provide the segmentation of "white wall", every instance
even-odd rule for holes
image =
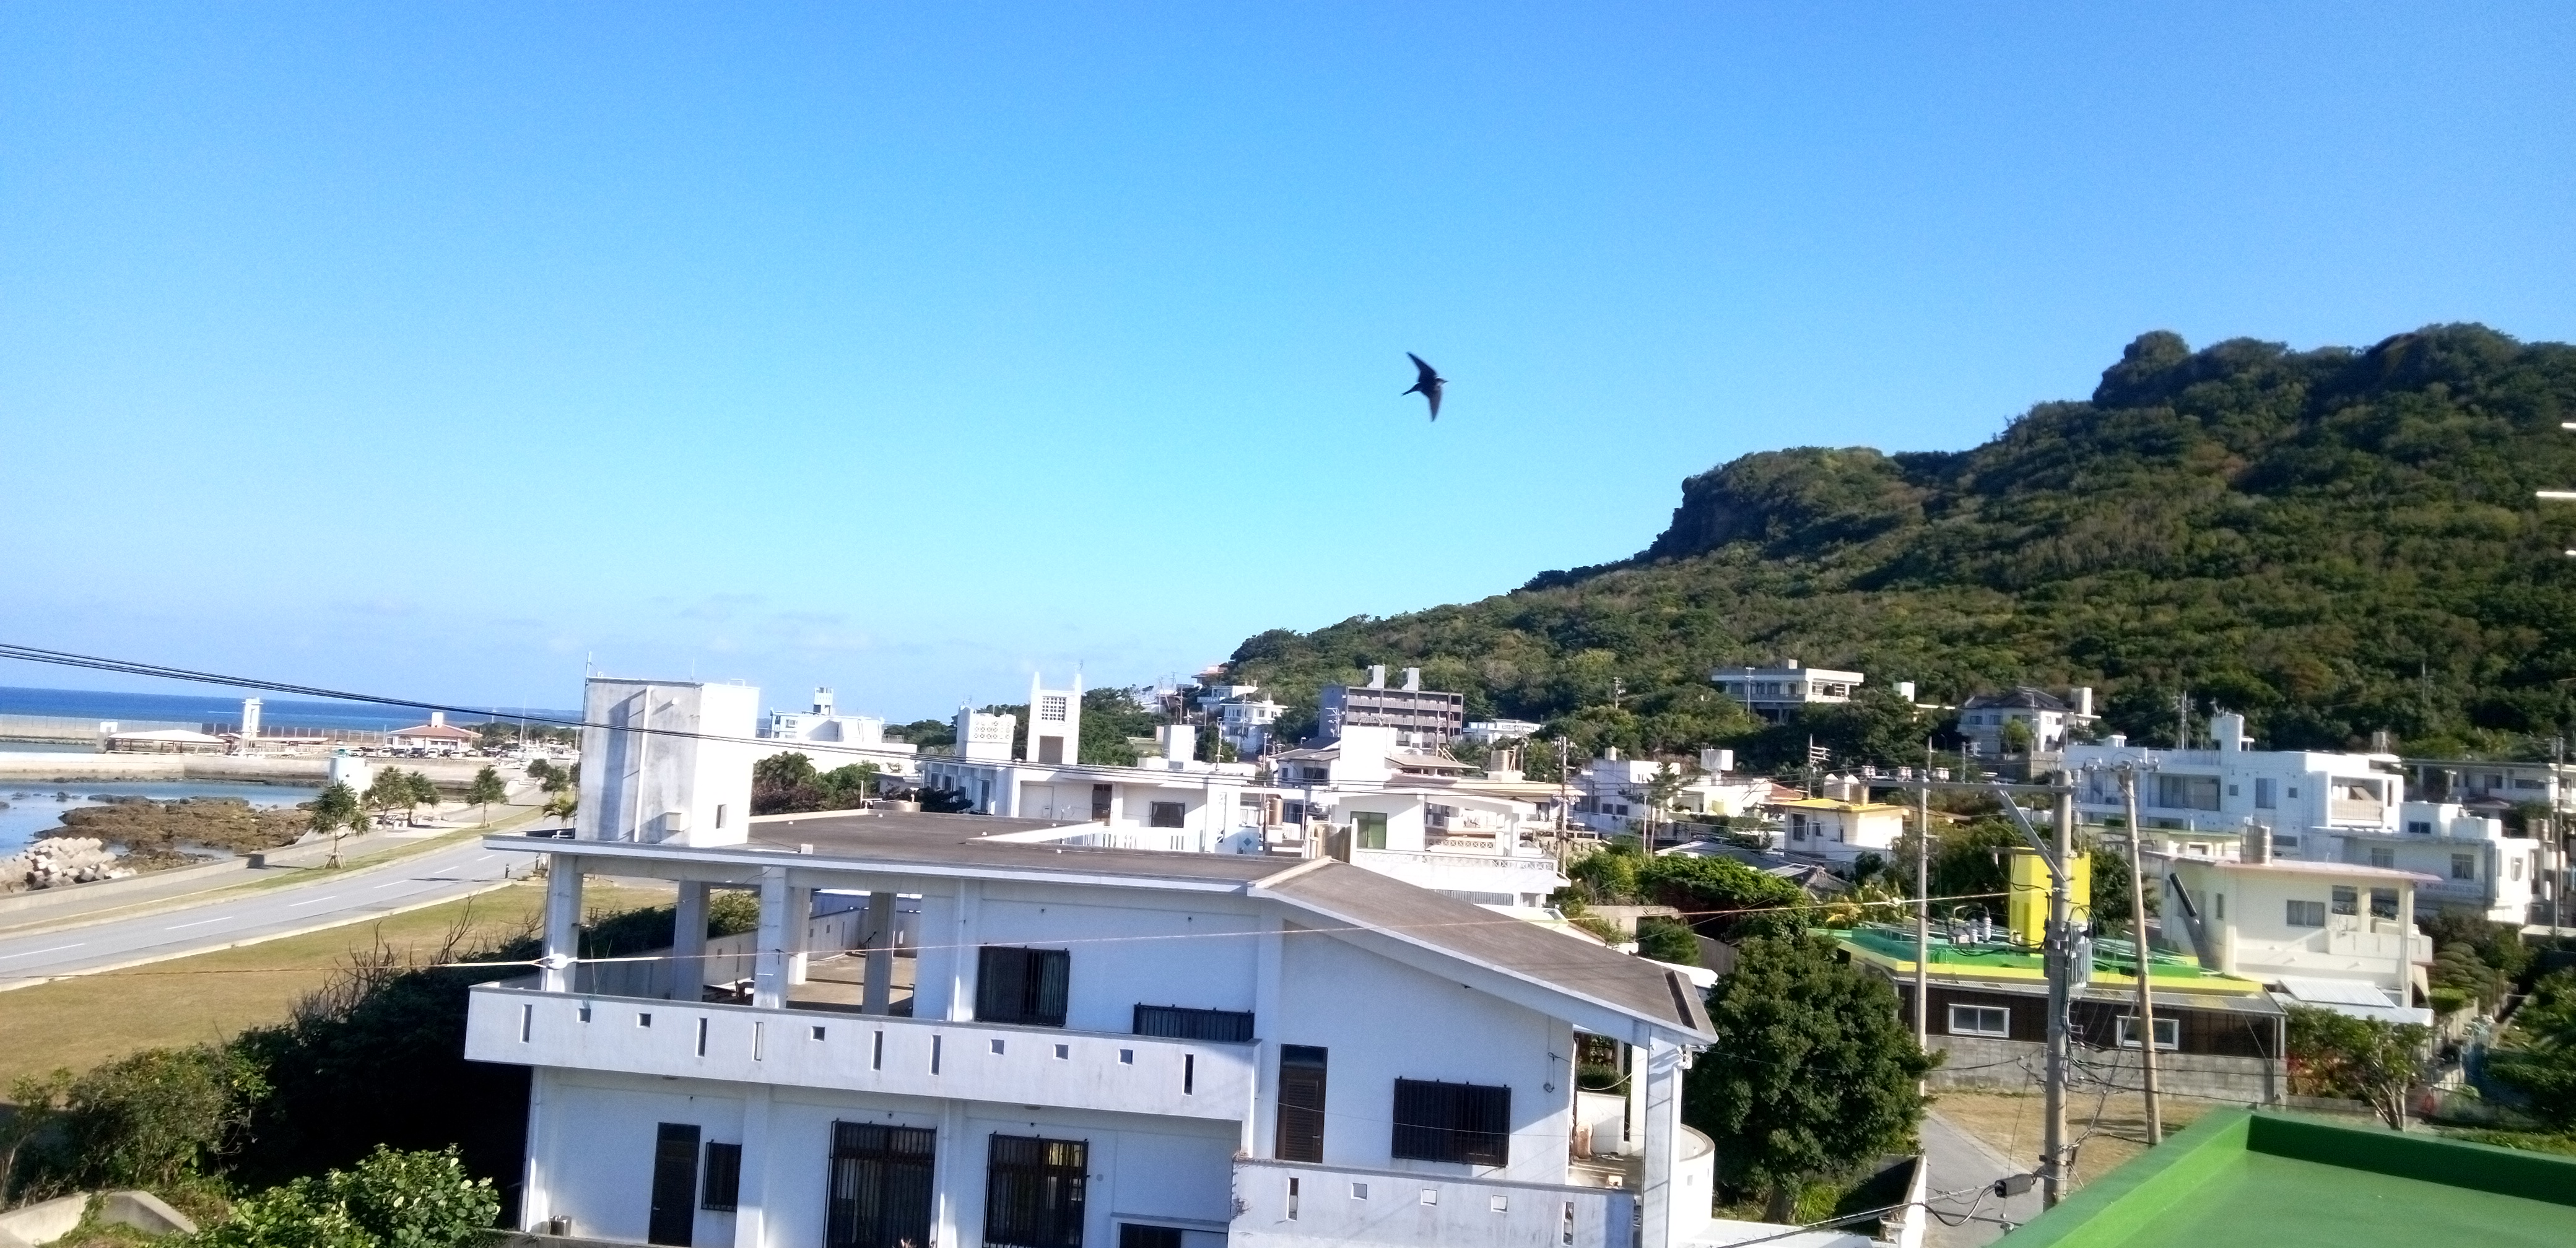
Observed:
[[[771,750],[752,736],[758,713],[759,689],[744,685],[640,681],[594,677],[585,686],[582,776],[575,833],[580,839],[716,845],[744,843],[748,834],[752,762]]]

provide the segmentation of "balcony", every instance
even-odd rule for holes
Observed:
[[[1256,1075],[1252,1045],[1177,1041],[1139,1036],[797,1009],[773,1009],[640,998],[547,993],[521,982],[479,985],[471,991],[466,1057],[487,1062],[1236,1121],[1249,1112]]]
[[[1234,1248],[1305,1248],[1310,1245],[1359,1243],[1427,1248],[1627,1248],[1636,1240],[1637,1202],[1632,1192],[1610,1188],[1499,1181],[1255,1159],[1239,1159],[1234,1166],[1235,1213],[1226,1242]]]

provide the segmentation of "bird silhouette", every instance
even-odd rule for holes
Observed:
[[[1418,370],[1418,377],[1414,386],[1401,393],[1406,394],[1421,393],[1428,400],[1430,420],[1437,422],[1445,379],[1439,376],[1434,368],[1417,355],[1406,352]]]

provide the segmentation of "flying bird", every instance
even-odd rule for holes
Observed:
[[[1401,394],[1419,393],[1427,397],[1430,419],[1436,423],[1440,407],[1445,379],[1439,376],[1434,368],[1417,355],[1406,352],[1418,370],[1418,377],[1415,385]]]

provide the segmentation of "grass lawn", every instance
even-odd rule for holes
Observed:
[[[328,983],[351,958],[383,945],[398,956],[427,961],[461,929],[460,951],[490,946],[537,926],[546,892],[542,883],[520,883],[453,902],[253,945],[48,983],[7,993],[0,1007],[0,1092],[19,1078],[65,1067],[78,1070],[145,1048],[221,1041],[247,1027],[284,1021],[301,998]],[[670,902],[671,890],[593,879],[584,886],[585,910],[596,915]]]
[[[1938,1091],[1932,1107],[1935,1112],[2020,1167],[2035,1168],[2043,1136],[2043,1098],[2037,1094],[1959,1091]],[[2113,1093],[2106,1101],[2094,1093],[2068,1096],[2068,1132],[2070,1140],[2083,1140],[2072,1175],[2076,1188],[2146,1151],[2143,1097],[2133,1093]],[[2217,1106],[2212,1102],[2167,1095],[2161,1104],[2167,1136]]]

